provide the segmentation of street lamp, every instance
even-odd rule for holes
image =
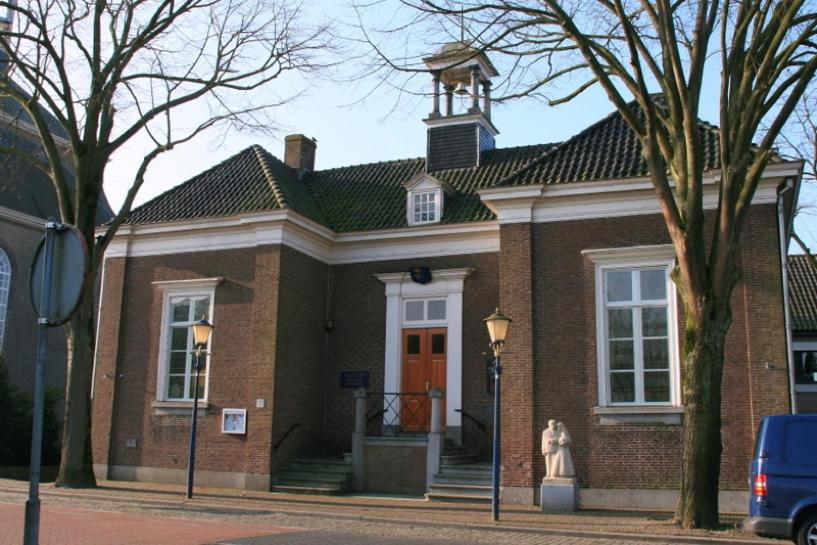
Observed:
[[[484,320],[491,340],[490,345],[494,353],[494,362],[493,367],[495,384],[494,393],[493,459],[492,470],[492,521],[499,521],[499,491],[501,448],[501,393],[500,380],[502,368],[500,354],[503,347],[511,319],[503,315],[497,308],[493,314]]]
[[[189,455],[187,479],[187,498],[192,498],[192,494],[194,478],[196,439],[198,397],[200,373],[203,366],[202,356],[206,356],[206,349],[213,327],[202,315],[202,319],[192,324],[191,327],[193,333],[195,349],[195,372],[194,399],[189,450]]]

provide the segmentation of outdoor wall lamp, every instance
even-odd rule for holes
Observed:
[[[486,324],[491,342],[490,345],[494,352],[496,358],[498,358],[504,345],[509,326],[512,320],[500,313],[498,307],[493,314],[483,320]]]
[[[501,361],[500,354],[504,345],[509,326],[512,320],[500,313],[498,307],[493,314],[484,320],[486,324],[490,338],[490,345],[494,352],[494,363],[493,367],[495,384],[494,393],[494,416],[492,479],[492,521],[499,521],[499,492],[501,449],[501,389],[500,385],[501,369]]]
[[[194,398],[189,453],[187,480],[187,498],[192,498],[192,494],[194,479],[196,440],[198,399],[200,374],[203,367],[202,356],[204,356],[206,362],[206,348],[214,326],[202,315],[202,319],[192,324],[191,327],[193,333],[195,349],[195,371]]]

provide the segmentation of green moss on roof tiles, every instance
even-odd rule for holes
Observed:
[[[133,212],[128,222],[134,224],[152,223],[234,215],[243,213],[280,209],[294,210],[338,232],[348,232],[407,227],[405,182],[425,168],[425,160],[421,158],[364,164],[299,174],[259,146],[252,146],[147,203]],[[445,209],[441,224],[452,224],[493,219],[494,215],[480,200],[477,191],[488,187],[574,183],[586,181],[646,176],[648,172],[638,140],[620,115],[615,112],[564,142],[495,149],[483,153],[480,167],[434,171],[427,173],[453,188],[453,194],[446,196]],[[719,142],[717,128],[701,122],[700,129],[706,169],[717,168]]]

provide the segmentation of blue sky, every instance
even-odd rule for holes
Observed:
[[[259,144],[278,157],[283,157],[283,139],[287,134],[302,133],[317,140],[316,168],[323,169],[347,165],[425,156],[426,130],[422,120],[431,109],[430,97],[398,96],[397,91],[381,92],[362,102],[357,101],[373,83],[365,79],[352,83],[337,82],[360,68],[352,59],[324,78],[312,76],[309,80],[290,78],[282,83],[284,92],[305,91],[297,100],[275,111],[276,130],[274,136],[239,133],[207,134],[166,154],[154,163],[137,198],[137,205],[148,200],[253,144]],[[568,104],[553,108],[536,99],[521,99],[493,106],[492,118],[499,131],[497,147],[507,147],[565,140],[614,110],[599,88],[593,88]],[[145,142],[135,141],[126,150],[114,157],[106,176],[106,194],[115,208],[124,200],[124,191],[148,147]],[[349,20],[351,11],[334,1],[323,0],[305,3],[304,19]],[[817,217],[802,213],[795,228],[811,248],[817,248]],[[717,123],[716,103],[717,82],[712,80],[713,93],[704,100],[702,118]],[[803,187],[800,203],[817,202],[815,189]],[[423,88],[427,92],[431,91],[430,77]],[[429,53],[438,46],[428,44]],[[791,251],[799,251],[794,244]],[[394,107],[399,98],[400,107]]]

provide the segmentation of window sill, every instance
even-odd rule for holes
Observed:
[[[609,406],[605,407],[593,407],[594,414],[599,416],[599,424],[604,425],[633,424],[651,424],[680,425],[684,411],[684,407],[672,406]]]
[[[153,401],[151,405],[154,410],[154,414],[159,416],[168,415],[186,415],[191,414],[193,406],[193,401]],[[200,401],[198,403],[198,415],[201,416],[206,413],[209,405],[206,401]]]
[[[795,392],[810,392],[812,393],[817,392],[817,384],[795,384]]]

